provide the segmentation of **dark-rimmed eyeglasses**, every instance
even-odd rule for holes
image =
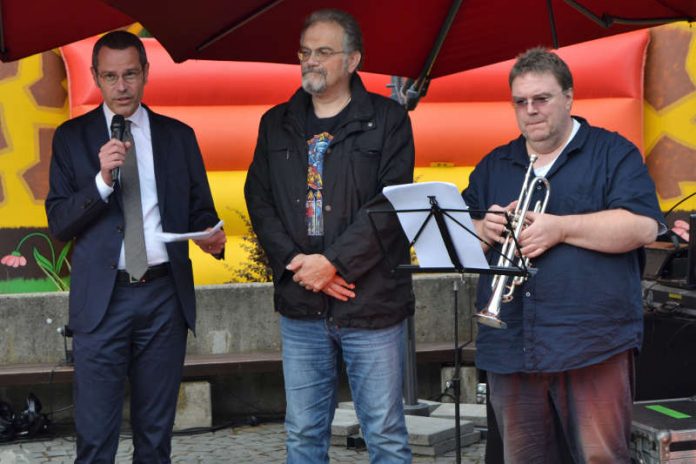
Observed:
[[[323,62],[336,54],[347,53],[346,51],[341,50],[335,51],[328,47],[320,47],[320,48],[313,50],[306,48],[301,48],[297,53],[300,62],[307,62],[314,54],[314,59],[318,62]]]
[[[134,70],[129,70],[120,75],[116,73],[111,72],[107,72],[99,73],[98,76],[105,84],[110,85],[115,85],[118,81],[120,77],[127,83],[131,84],[135,82],[139,79],[143,72],[142,70]]]

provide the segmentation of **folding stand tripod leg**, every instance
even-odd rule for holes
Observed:
[[[454,390],[455,414],[455,446],[456,456],[455,463],[461,464],[461,435],[460,412],[461,382],[460,383],[461,355],[458,336],[458,283],[455,279],[453,282],[453,295],[454,305],[453,309],[454,327],[454,375],[451,381]]]

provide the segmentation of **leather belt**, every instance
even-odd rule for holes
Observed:
[[[120,284],[140,284],[144,283],[169,275],[169,263],[162,263],[148,268],[144,275],[138,280],[133,280],[128,272],[124,270],[117,270],[116,282]]]

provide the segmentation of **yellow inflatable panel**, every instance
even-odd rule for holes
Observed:
[[[208,171],[208,178],[215,204],[218,214],[225,224],[224,229],[227,235],[241,235],[246,233],[246,227],[240,215],[248,217],[246,207],[243,190],[244,184],[246,177],[246,171]]]

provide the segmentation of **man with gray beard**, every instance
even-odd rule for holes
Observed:
[[[281,314],[284,376],[287,406],[286,420],[288,463],[327,463],[331,424],[336,406],[339,365],[345,364],[353,400],[372,463],[402,463],[411,461],[402,406],[402,388],[404,320],[414,312],[414,299],[410,275],[393,273],[389,263],[408,261],[408,244],[394,215],[374,217],[375,233],[366,210],[390,208],[381,190],[386,186],[413,182],[414,150],[410,120],[405,110],[392,100],[366,91],[357,71],[364,55],[360,27],[350,15],[336,10],[323,10],[313,13],[304,24],[298,54],[302,69],[302,86],[289,101],[270,109],[262,118],[254,158],[247,175],[245,194],[252,225],[273,269],[275,310]]]

